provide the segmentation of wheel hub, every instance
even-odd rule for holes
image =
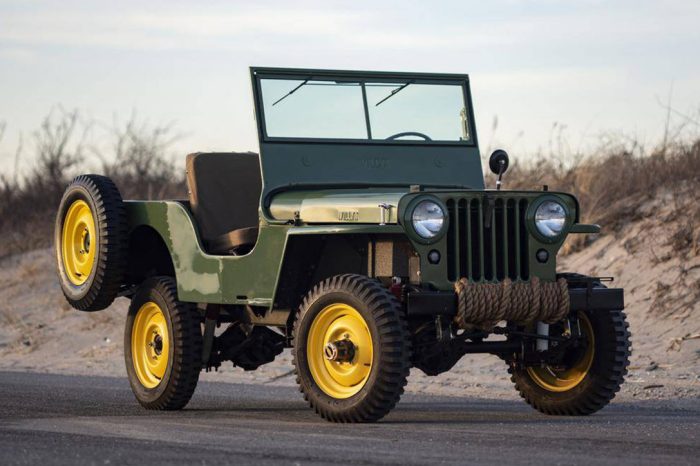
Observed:
[[[86,228],[84,229],[83,238],[83,249],[81,252],[84,254],[88,254],[90,251],[90,234],[89,230]]]
[[[348,362],[352,361],[355,355],[355,345],[348,339],[344,339],[337,341],[328,343],[324,349],[324,355],[327,360],[338,362]]]
[[[163,338],[157,333],[156,332],[153,341],[149,343],[149,346],[152,347],[156,355],[156,356],[160,356],[162,352],[163,346]]]

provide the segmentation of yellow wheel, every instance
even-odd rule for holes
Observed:
[[[126,368],[132,390],[139,403],[147,409],[164,410],[180,409],[187,404],[195,390],[201,368],[202,350],[202,340],[199,313],[192,304],[177,301],[177,287],[174,279],[167,277],[154,277],[148,279],[141,285],[133,296],[126,322],[124,346]]]
[[[70,205],[64,220],[61,242],[62,256],[66,274],[73,285],[82,285],[88,278],[95,263],[95,248],[92,243],[96,236],[96,229],[92,211],[86,202],[82,200],[77,200]]]
[[[334,303],[321,310],[312,323],[307,340],[307,355],[310,371],[315,381],[326,394],[334,398],[343,399],[355,395],[364,386],[371,372],[373,356],[372,336],[366,322],[360,313],[351,306],[343,303]]]
[[[380,282],[360,275],[341,275],[326,279],[314,287],[307,295],[297,314],[293,331],[293,360],[301,389],[312,408],[325,419],[335,422],[369,422],[379,420],[394,407],[403,392],[410,366],[410,342],[405,318],[398,301]]]
[[[589,372],[593,363],[595,351],[595,338],[591,322],[585,314],[581,313],[579,320],[580,329],[587,342],[585,349],[575,356],[575,360],[571,362],[564,367],[554,367],[547,365],[527,368],[528,373],[534,382],[544,389],[553,392],[564,392],[572,389],[581,383]]]
[[[630,356],[630,335],[624,312],[617,310],[598,310],[589,312],[577,311],[577,317],[550,326],[550,336],[580,335],[580,341],[571,345],[550,346],[547,357],[556,357],[557,364],[530,365],[539,353],[532,347],[526,359],[529,365],[519,360],[511,360],[509,370],[516,389],[529,405],[541,412],[552,415],[584,415],[591,414],[601,409],[611,401],[624,381]]]
[[[168,364],[170,340],[167,323],[163,312],[156,303],[149,301],[141,306],[136,315],[132,330],[131,343],[132,359],[136,375],[143,386],[147,388],[154,388],[163,380]]]
[[[54,233],[56,261],[61,288],[65,297],[71,306],[82,311],[96,311],[104,309],[110,305],[117,296],[124,281],[128,243],[127,225],[124,204],[117,188],[109,178],[97,175],[82,175],[75,178],[65,191],[58,209]]]

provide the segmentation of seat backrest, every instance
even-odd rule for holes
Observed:
[[[260,163],[258,154],[248,152],[246,153],[197,153],[189,154],[186,159],[186,174],[191,211],[197,221],[202,238],[207,242],[223,234],[240,228],[257,227],[259,222],[258,211],[262,187]]]

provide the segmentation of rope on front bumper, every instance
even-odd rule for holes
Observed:
[[[466,278],[461,278],[455,285],[458,301],[458,310],[454,321],[460,328],[469,329],[476,327],[484,329],[491,329],[499,322],[505,320],[525,325],[537,321],[548,323],[554,323],[562,319],[569,311],[570,304],[567,281],[562,277],[555,282],[544,282],[535,277],[528,282],[513,282],[509,278],[499,283],[472,283]]]

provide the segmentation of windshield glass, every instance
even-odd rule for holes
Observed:
[[[317,79],[283,79],[261,78],[260,84],[267,137],[292,138],[408,141],[470,141],[470,136],[463,84],[438,84],[407,81],[386,82],[358,81],[337,81]]]

